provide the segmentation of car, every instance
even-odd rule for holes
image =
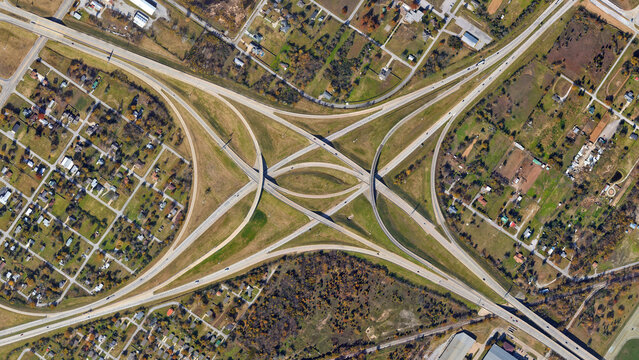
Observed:
[[[199,278],[198,280],[195,280],[195,282],[196,284],[200,282]]]
[[[225,268],[225,271],[228,271],[229,269],[229,267]]]

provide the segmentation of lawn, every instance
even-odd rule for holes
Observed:
[[[378,206],[380,215],[388,229],[397,240],[418,256],[428,261],[438,268],[453,275],[467,284],[472,284],[482,293],[494,299],[498,299],[498,296],[491,290],[475,275],[458,260],[442,245],[422,229],[400,209],[384,197],[378,196]]]
[[[629,339],[623,346],[617,355],[615,360],[634,360],[637,358],[637,354],[639,354],[639,339]]]

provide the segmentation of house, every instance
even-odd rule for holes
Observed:
[[[524,232],[523,235],[524,239],[528,239],[532,235],[532,231],[530,227],[527,227]]]
[[[263,49],[262,49],[260,45],[254,42],[251,42],[250,45],[250,52],[255,55],[262,57],[266,54],[265,53]]]
[[[285,71],[288,69],[289,65],[289,64],[284,62],[280,62],[279,66]]]
[[[280,24],[280,31],[285,33],[289,31],[291,27],[290,23],[286,20],[282,20]]]
[[[525,259],[522,253],[518,253],[512,257],[518,264],[520,264],[524,263]]]
[[[136,313],[134,317],[134,320],[138,321],[142,320],[143,316],[144,318],[144,313],[145,312],[141,311],[137,313]]]
[[[76,11],[73,12],[73,17],[77,20],[81,20],[82,16],[80,12]]]
[[[409,24],[417,22],[421,22],[424,15],[423,11],[417,10],[411,10],[406,13],[406,14],[404,18],[407,24],[408,23]]]
[[[480,195],[477,200],[477,201],[481,206],[485,207],[487,206],[487,202],[483,196],[484,195]]]
[[[330,101],[332,98],[332,94],[326,90],[320,95],[320,99],[325,99],[326,101]]]
[[[240,58],[236,57],[234,59],[234,64],[239,67],[243,67],[245,63]]]
[[[380,72],[378,76],[381,81],[387,80],[386,79],[390,73],[390,69],[386,67],[385,67],[381,69]]]
[[[99,12],[105,7],[100,2],[93,0],[90,2],[90,6],[97,12]]]
[[[412,62],[416,61],[416,59],[415,55],[411,54],[409,54],[408,57],[407,57],[410,62]]]
[[[447,211],[449,214],[453,214],[453,215],[457,213],[457,210],[455,206],[453,205],[451,205],[447,210]]]
[[[639,136],[638,135],[638,134],[633,132],[633,133],[630,134],[629,138],[632,140],[637,140]]]
[[[627,91],[624,95],[624,97],[627,102],[631,102],[633,101],[635,96],[634,95],[633,91]]]
[[[15,136],[15,134],[17,134],[21,127],[21,123],[20,122],[16,122],[13,126],[11,130],[11,134]]]

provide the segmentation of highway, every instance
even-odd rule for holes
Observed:
[[[251,107],[269,116],[284,125],[292,129],[309,140],[311,145],[290,157],[281,161],[268,171],[276,171],[278,167],[283,167],[289,162],[307,152],[319,147],[322,147],[354,169],[354,173],[361,177],[365,177],[369,176],[369,172],[364,170],[348,158],[344,156],[322,141],[289,123],[280,118],[276,113],[284,113],[281,111],[267,106],[200,79],[178,72],[171,68],[160,65],[149,60],[119,49],[114,50],[115,61],[120,66],[135,73],[137,75],[144,72],[134,68],[127,64],[127,61],[118,61],[123,58],[138,64],[148,67],[165,75],[173,77],[185,81],[185,77],[190,77],[186,81],[197,83],[195,85],[217,96],[224,96],[245,104],[249,102]],[[263,187],[277,198],[302,212],[308,216],[313,220],[310,224],[323,223],[361,242],[366,240],[338,226],[322,217],[299,206],[280,194],[276,185],[269,181],[264,179],[264,169],[258,144],[248,124],[243,122],[251,134],[258,154],[258,158],[255,165],[260,168],[257,171],[253,168],[244,163],[241,159],[230,150],[226,151],[227,155],[231,157],[233,161],[237,163],[248,176],[251,182],[243,187],[240,192],[235,194],[232,198],[228,200],[219,208],[198,228],[176,247],[171,249],[162,260],[158,262],[157,269],[171,263],[170,259],[174,259],[213,223],[224,213],[227,211],[243,197],[254,191],[256,192],[256,200],[254,204],[259,201],[258,197],[261,192],[256,190]],[[112,45],[101,43],[101,40],[95,39],[66,28],[55,23],[48,22],[26,12],[26,14],[19,14],[31,19],[31,23],[26,23],[3,14],[0,14],[0,20],[16,23],[18,25],[55,40],[73,46],[86,52],[99,55],[113,48]],[[477,71],[476,67],[470,67],[462,71],[426,88],[407,96],[392,100],[382,105],[378,108],[379,112],[364,119],[332,135],[333,140],[379,117],[378,113],[386,113],[403,106],[417,97],[426,94],[460,79],[467,81],[468,75]],[[552,24],[552,20],[542,25],[544,17],[542,16],[537,20],[535,24],[522,33],[515,41],[509,43],[507,48],[501,51],[501,56],[498,51],[493,58],[487,58],[485,66],[492,62],[496,63],[505,57],[509,50],[515,50],[520,43],[523,48],[516,51],[518,57],[526,49],[531,46],[534,40],[523,42],[523,40],[530,39],[533,33],[539,35],[542,31]],[[207,123],[204,127],[219,145],[221,141],[212,131],[206,121],[202,119],[186,104],[176,95],[167,88],[147,75],[143,80],[154,84],[160,88],[162,92],[166,93],[183,106],[202,123]],[[523,328],[530,327],[495,304],[486,301],[478,297],[475,302],[506,319],[511,319],[514,325]],[[471,291],[468,287],[453,280],[443,277],[439,278],[434,278],[452,291],[470,299],[469,297],[475,298],[477,294]],[[148,271],[119,291],[114,298],[120,297],[155,275],[158,271]],[[128,298],[119,303],[105,306],[101,311],[107,311],[112,308],[123,309],[133,303],[135,304],[130,306],[136,306],[149,300],[139,299],[140,295],[130,298]],[[558,346],[553,340],[533,328],[531,331],[539,339],[554,349],[559,353],[564,355],[571,356],[562,346]],[[195,286],[189,284],[178,287],[168,292],[163,292],[152,296],[158,296],[163,293],[166,296],[184,291],[184,287],[189,285],[193,288],[200,286],[208,281],[215,281],[215,277],[205,277]],[[386,188],[374,181],[367,181],[375,185],[369,188],[377,188],[379,192],[387,196],[397,203],[399,200]],[[565,340],[565,344],[572,348],[571,351],[576,351],[581,358],[594,358],[581,353],[581,349]],[[264,261],[265,257],[272,256],[276,256],[281,252],[276,251],[271,254],[260,252],[261,256],[255,263]],[[482,83],[471,95],[478,96],[490,83]],[[557,10],[560,2],[555,2],[548,8],[544,14],[547,15]],[[363,187],[360,191],[357,191],[348,198],[353,199],[370,187]],[[402,258],[405,266],[410,266],[414,268],[417,273],[421,272],[415,268],[415,264]],[[62,315],[56,315],[57,319],[77,313],[77,309]],[[101,300],[91,305],[96,306],[107,304],[109,299]],[[0,7],[8,11],[15,12],[15,8],[7,7],[4,2]],[[508,67],[508,59],[506,63],[498,68],[499,72],[505,71]],[[566,11],[575,1],[567,3],[560,11]],[[421,268],[423,276],[440,276],[427,272]],[[11,336],[1,340],[3,344],[10,343],[12,338]],[[414,149],[401,154],[404,158],[414,151]],[[254,257],[250,257],[240,262],[236,265],[240,267],[240,271],[244,261]],[[312,248],[305,248],[297,250],[312,251],[316,251]],[[79,321],[77,317],[67,320],[71,323],[74,321]],[[450,115],[454,116],[460,111],[451,111]],[[95,309],[89,316],[98,315]],[[19,339],[26,337],[26,332],[24,336],[14,335]],[[47,331],[50,329],[45,327],[40,329],[40,331]],[[441,122],[441,126],[445,123],[451,124],[448,120]],[[429,231],[433,231],[438,234],[432,225]],[[392,256],[391,253],[384,253],[386,260],[386,256]],[[39,325],[33,321],[29,326]],[[14,334],[17,328],[10,329]],[[252,266],[249,260],[246,266]],[[439,272],[439,269],[431,269],[435,272]],[[374,172],[372,172],[371,179],[374,179]],[[222,275],[228,275],[229,273],[223,272]],[[383,169],[383,170],[392,165],[392,163]],[[230,103],[226,103],[233,109]],[[231,268],[236,269],[234,264]],[[488,79],[494,81],[493,77]],[[426,266],[429,264],[421,262]],[[100,49],[100,51],[95,50],[94,48]],[[32,334],[27,336],[37,336]],[[517,42],[518,38],[522,41]],[[559,18],[556,15],[554,19]],[[447,92],[448,95],[453,92]],[[466,102],[465,98],[462,102]],[[430,132],[429,136],[434,132]],[[347,204],[346,200],[343,204]],[[396,162],[401,162],[402,159]]]

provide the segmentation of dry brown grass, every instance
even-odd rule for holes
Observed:
[[[229,146],[247,163],[253,165],[255,162],[255,149],[250,134],[241,121],[229,107],[223,104],[220,100],[205,92],[182,82],[177,81],[173,79],[167,79],[166,82],[192,106],[199,114],[202,118],[210,123],[214,131],[222,140],[227,141]]]
[[[281,175],[276,178],[277,183],[284,188],[300,193],[307,194],[328,194],[338,192],[350,188],[358,183],[357,179],[353,176],[337,170],[325,168],[303,168],[293,170]]]
[[[36,35],[15,26],[5,23],[0,23],[0,77],[9,78],[17,69],[25,56],[33,45],[36,39]]]
[[[306,139],[292,130],[270,118],[262,114],[234,101],[228,100],[244,117],[253,131],[260,145],[263,157],[268,165],[271,165],[300,149],[310,144]]]
[[[299,117],[277,114],[284,119],[307,131],[312,134],[326,137],[337,130],[341,129],[371,114],[373,112],[369,112],[365,114],[346,116],[338,118],[323,118],[319,119]]]
[[[18,325],[23,324],[30,321],[38,319],[38,317],[29,316],[12,312],[2,309],[0,309],[0,330],[9,328]]]
[[[222,203],[246,183],[248,179],[240,169],[221,150],[207,134],[199,123],[179,105],[176,105],[190,130],[194,143],[198,168],[197,178],[198,184],[195,197],[196,201],[189,205],[195,207],[190,222],[187,226],[186,234],[194,230],[200,224]]]
[[[24,9],[28,11],[44,17],[48,17],[53,16],[59,7],[63,0],[10,0],[11,3]]]

